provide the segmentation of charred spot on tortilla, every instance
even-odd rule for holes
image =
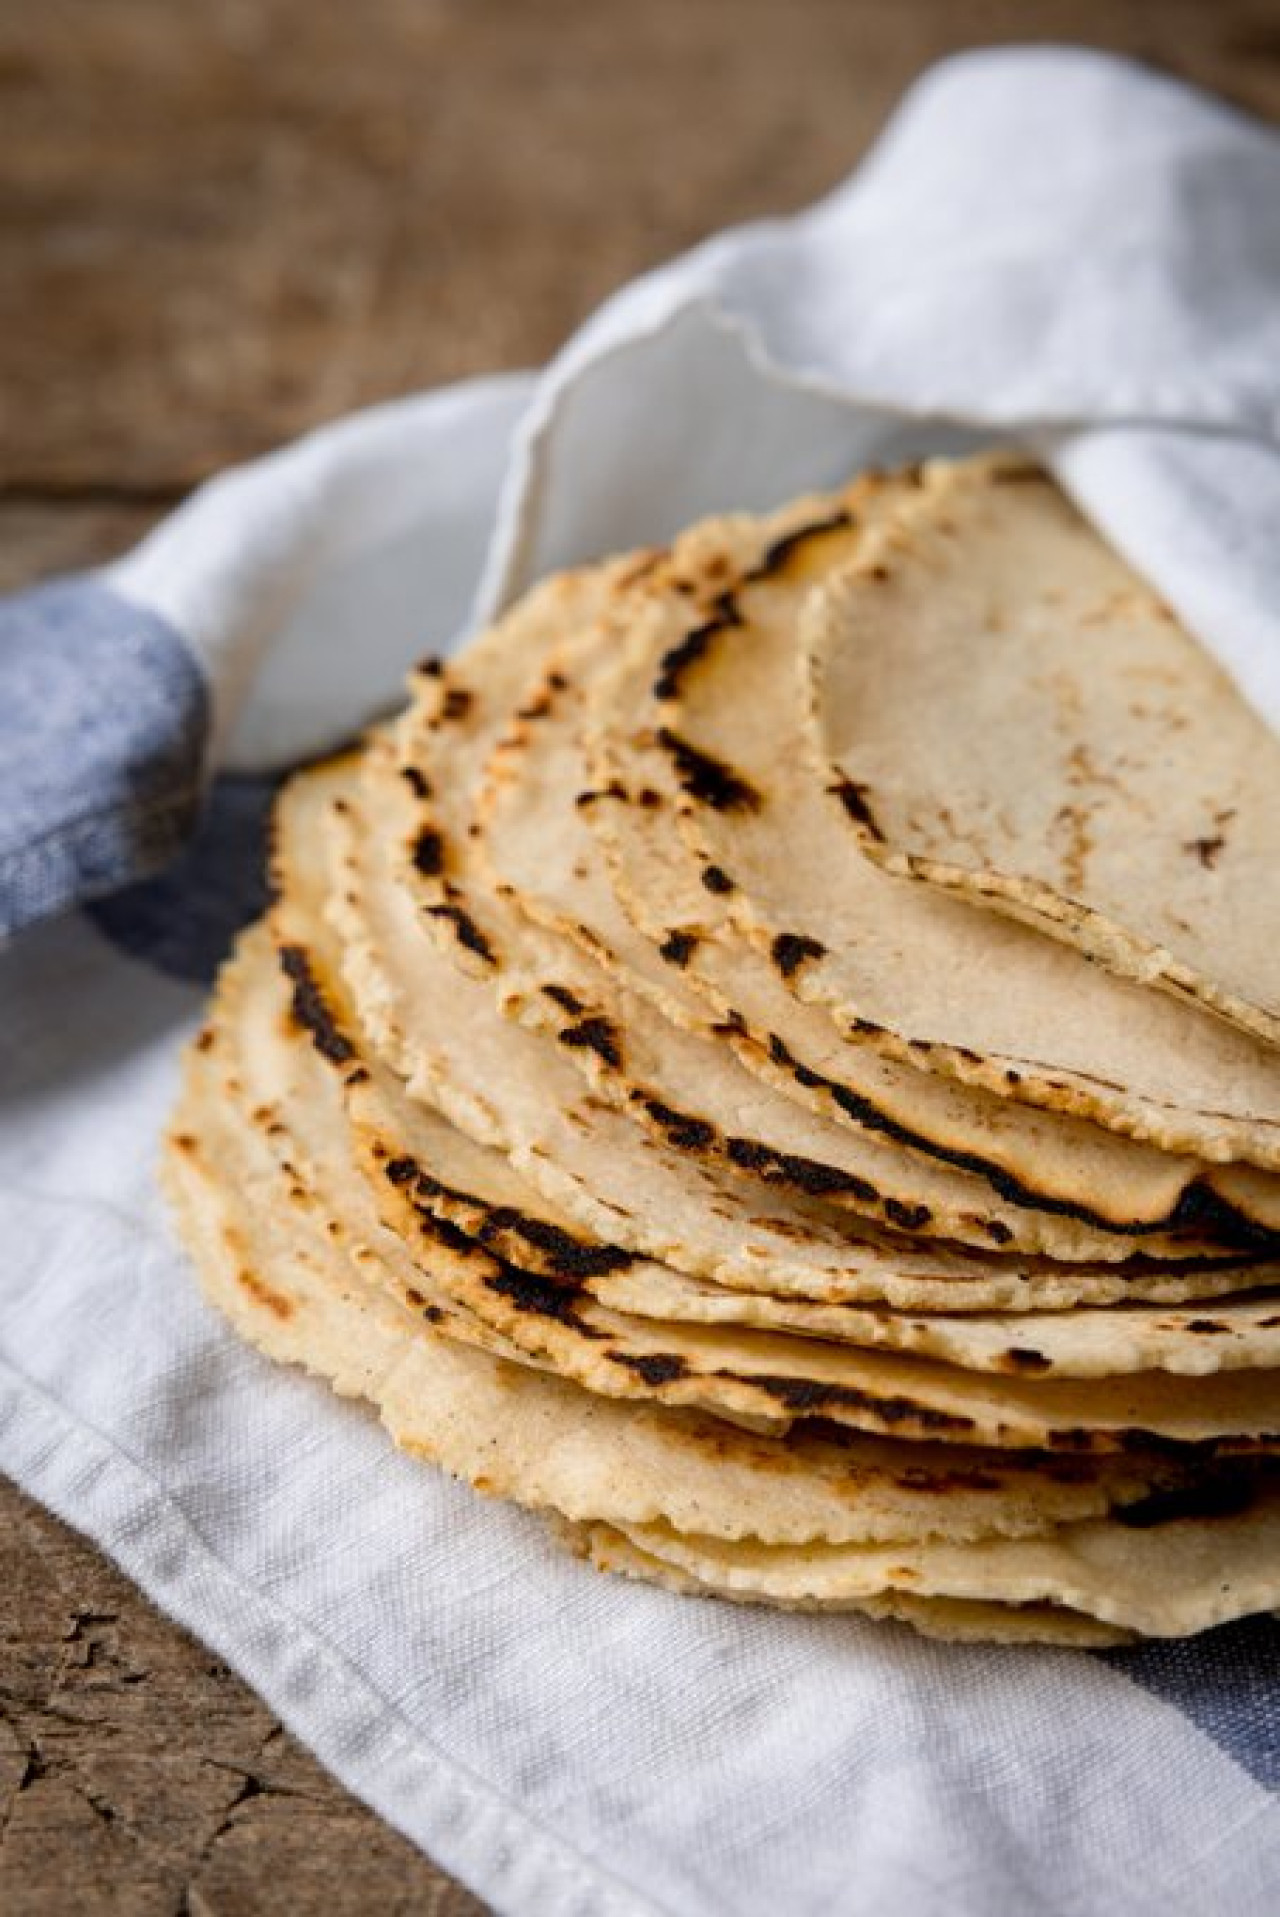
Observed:
[[[483,1243],[500,1235],[517,1237],[547,1260],[555,1277],[576,1282],[609,1275],[627,1268],[635,1262],[635,1254],[618,1246],[585,1241],[549,1221],[533,1217],[508,1206],[494,1207],[477,1233]]]
[[[523,1313],[552,1320],[577,1332],[579,1336],[594,1340],[602,1338],[605,1334],[584,1321],[576,1307],[577,1290],[502,1262],[498,1269],[486,1278],[485,1283],[488,1289],[512,1303]]]
[[[414,840],[411,853],[412,862],[419,873],[426,877],[437,877],[443,873],[445,862],[445,849],[443,837],[435,828],[429,826],[421,829]]]
[[[1114,1514],[1117,1521],[1129,1529],[1144,1529],[1188,1519],[1208,1519],[1234,1517],[1249,1508],[1257,1492],[1257,1476],[1247,1468],[1220,1467],[1210,1470],[1200,1482],[1167,1490],[1157,1490],[1136,1501],[1118,1506]]]
[[[868,788],[846,777],[840,777],[828,789],[839,801],[850,818],[862,829],[878,841],[883,841],[884,835],[875,818],[866,796]]]
[[[676,929],[669,932],[658,948],[660,957],[668,963],[682,969],[687,966],[699,942],[697,935],[683,930]]]
[[[621,1069],[623,1056],[620,1036],[616,1026],[601,1015],[593,1015],[579,1020],[576,1024],[561,1029],[557,1035],[559,1042],[566,1046],[590,1050],[600,1057],[604,1063],[614,1070]]]
[[[439,904],[426,907],[427,915],[444,920],[453,925],[459,944],[491,965],[497,963],[490,942],[463,907],[453,904]]]
[[[713,1023],[711,1030],[718,1037],[735,1037],[745,1035],[747,1030],[745,1021],[740,1013],[731,1007],[725,1017]]]
[[[400,776],[418,799],[425,800],[432,796],[431,782],[416,765],[406,764],[399,767]]]
[[[575,1283],[623,1270],[634,1262],[634,1254],[616,1246],[585,1240],[551,1221],[532,1216],[510,1205],[490,1203],[446,1184],[406,1153],[385,1161],[383,1173],[395,1188],[410,1187],[416,1202],[428,1207],[432,1199],[453,1201],[474,1209],[477,1215],[470,1234],[455,1225],[450,1228],[460,1233],[459,1243],[465,1245],[473,1239],[492,1252],[496,1241],[517,1238],[547,1260],[553,1276]]]
[[[833,1382],[779,1375],[752,1373],[751,1382],[779,1401],[789,1410],[801,1415],[817,1413],[834,1406],[873,1413],[884,1424],[912,1423],[927,1431],[952,1433],[972,1431],[974,1421],[967,1416],[943,1411],[896,1394],[881,1396],[857,1387]]]
[[[1214,869],[1219,855],[1225,846],[1227,840],[1220,834],[1199,838],[1186,842],[1184,849],[1196,856],[1203,868],[1210,871]]]
[[[1011,1370],[1024,1373],[1041,1373],[1051,1368],[1050,1360],[1042,1353],[1032,1347],[1012,1346],[1007,1348],[1004,1354],[1004,1361]]]
[[[1274,1251],[1280,1243],[1280,1234],[1273,1228],[1245,1216],[1220,1193],[1197,1180],[1183,1188],[1169,1218],[1170,1228],[1201,1232],[1220,1240],[1224,1245],[1261,1253]]]
[[[827,948],[822,942],[808,935],[783,932],[774,937],[771,947],[772,959],[784,978],[791,979],[806,961],[819,959],[825,956]]]
[[[759,561],[744,575],[749,583],[757,583],[782,574],[790,562],[808,544],[832,534],[850,529],[855,522],[850,510],[842,509],[824,518],[811,522],[783,535],[768,546]]]
[[[465,1257],[488,1259],[493,1255],[486,1250],[457,1222],[432,1209],[428,1204],[417,1198],[414,1206],[418,1229],[431,1240]]]
[[[678,696],[682,678],[705,654],[712,641],[718,634],[741,624],[741,615],[732,594],[727,592],[719,595],[708,618],[688,632],[685,637],[662,656],[658,675],[652,689],[655,699],[666,701]]]
[[[611,1361],[632,1371],[642,1379],[644,1383],[654,1388],[676,1381],[688,1375],[688,1366],[685,1360],[674,1354],[630,1354],[614,1349],[605,1354]]]
[[[766,1146],[758,1141],[738,1136],[729,1136],[725,1141],[726,1156],[738,1169],[751,1172],[767,1181],[787,1183],[813,1196],[847,1193],[855,1194],[868,1204],[874,1204],[880,1196],[869,1182],[852,1174],[814,1160]]]
[[[762,803],[761,794],[753,784],[722,761],[692,745],[668,727],[663,726],[658,730],[657,741],[672,760],[679,783],[684,791],[697,802],[720,812],[757,811]]]
[[[281,968],[291,983],[290,1012],[297,1026],[307,1032],[320,1054],[333,1064],[344,1065],[356,1057],[355,1047],[341,1030],[315,976],[308,953],[301,945],[286,943],[278,946],[278,957]]]
[[[577,794],[574,801],[576,807],[586,809],[605,798],[624,801],[629,797],[620,779],[612,778],[601,788],[586,788]]]
[[[585,1012],[585,1004],[569,987],[553,983],[541,987],[543,994],[570,1014],[576,1017]]]
[[[922,1203],[908,1204],[889,1196],[884,1202],[885,1217],[899,1229],[909,1233],[920,1231],[931,1222],[932,1214],[929,1206]]]
[[[663,1101],[646,1094],[640,1094],[638,1100],[650,1117],[663,1131],[672,1145],[680,1151],[703,1152],[711,1149],[718,1141],[717,1129],[710,1123],[677,1110]]]

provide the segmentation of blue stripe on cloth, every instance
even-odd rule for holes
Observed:
[[[1166,1701],[1174,1705],[1264,1786],[1280,1789],[1280,1624],[1269,1617],[1246,1620],[1186,1641],[1152,1641],[1141,1646],[1100,1653],[1105,1660]]]
[[[0,936],[155,871],[181,850],[196,820],[210,705],[203,676],[179,635],[158,618],[88,578],[52,582],[0,601]]]
[[[185,982],[210,984],[237,931],[262,914],[268,903],[266,855],[269,812],[280,781],[274,777],[223,777],[216,780],[207,796],[205,812],[191,842],[181,856],[157,876],[113,893],[87,908],[97,927],[128,955]]]

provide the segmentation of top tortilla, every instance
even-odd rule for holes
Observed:
[[[1280,1037],[1280,896],[1273,881],[1280,852],[1280,743],[1164,605],[1087,526],[1045,474],[1005,459],[930,467],[915,507],[827,595],[810,632],[811,691],[816,739],[835,772],[862,795],[857,819],[844,814],[868,854],[889,869],[958,892],[1077,946],[1110,970],[1196,1001],[1274,1044]]]
[[[801,629],[815,593],[861,557],[863,539],[847,508],[787,540],[746,583],[725,595],[725,612],[709,627],[691,610],[686,632],[655,680],[654,706],[662,740],[683,787],[682,828],[728,904],[737,927],[768,953],[784,938],[804,955],[789,981],[795,995],[825,1008],[846,1037],[1022,1102],[1073,1113],[1174,1152],[1280,1168],[1280,1060],[1273,1048],[1201,1008],[1109,973],[1059,941],[933,887],[906,882],[866,859],[840,808],[858,809],[855,788],[844,785],[833,804],[830,772],[811,762],[803,719],[799,667]]]
[[[942,1161],[982,1172],[1002,1195],[1032,1208],[1042,1201],[1087,1222],[1132,1230],[1195,1218],[1200,1205],[1267,1227],[1276,1223],[1280,1183],[1269,1173],[1173,1155],[1072,1115],[1021,1103],[843,1038],[825,1007],[796,998],[790,983],[798,954],[763,950],[736,931],[726,898],[705,889],[702,863],[674,824],[681,791],[674,766],[658,743],[652,688],[689,618],[688,600],[673,594],[666,604],[652,592],[621,647],[602,634],[594,649],[562,672],[565,687],[539,724],[544,735],[554,735],[580,683],[588,706],[581,748],[590,776],[576,800],[577,825],[556,834],[565,857],[542,863],[542,885],[559,887],[566,913],[597,957],[654,999],[670,1022],[696,1032],[719,1032],[747,1069],[837,1125],[871,1133]],[[740,553],[765,551],[776,522],[722,522],[721,533]],[[545,781],[525,796],[521,830],[532,839],[546,809]],[[711,558],[702,590],[723,591],[726,572]],[[613,911],[603,917],[596,869],[603,859]],[[582,820],[590,826],[595,859],[582,852]]]

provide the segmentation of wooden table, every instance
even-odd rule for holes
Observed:
[[[1140,55],[1280,117],[1280,5],[1262,0],[914,0],[370,0],[340,8],[303,0],[0,0],[0,586],[92,562],[124,547],[201,476],[360,403],[482,370],[537,362],[616,283],[724,223],[800,205],[849,169],[913,75],[943,52],[1006,39],[1080,40]],[[481,1907],[329,1780],[227,1669],[160,1616],[91,1548],[0,1481],[0,1908],[10,1917],[57,1914],[426,1913],[460,1917]]]

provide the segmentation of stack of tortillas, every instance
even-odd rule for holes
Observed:
[[[239,941],[191,1054],[165,1160],[170,1191],[208,1294],[252,1343],[376,1404],[396,1441],[480,1488],[541,1511],[569,1546],[598,1565],[695,1594],[897,1617],[940,1636],[1092,1643],[1183,1634],[1280,1604],[1280,862],[1280,747],[1198,646],[1037,471],[1004,457],[859,482],[777,514],[698,525],[674,545],[547,581],[451,663],[420,668],[407,711],[361,750],[294,779],[276,814],[273,909]]]

